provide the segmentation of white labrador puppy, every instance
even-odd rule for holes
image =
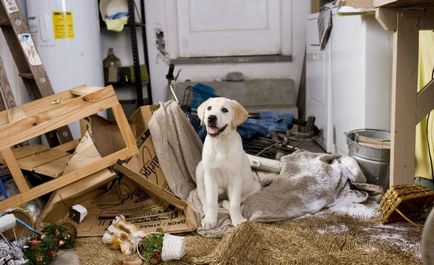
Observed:
[[[236,127],[243,123],[248,118],[248,113],[237,101],[224,98],[211,98],[200,105],[198,109],[198,114],[202,124],[206,125],[207,134],[204,144],[202,154],[202,160],[198,165],[196,171],[198,195],[203,207],[203,211],[205,215],[201,222],[203,228],[210,229],[216,226],[217,220],[219,195],[223,196],[227,195],[229,202],[228,210],[234,227],[246,220],[242,215],[240,205],[245,198],[261,189],[259,182],[255,181],[247,156],[243,149],[241,137],[236,131]]]

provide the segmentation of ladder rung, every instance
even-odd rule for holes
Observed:
[[[19,76],[26,79],[34,79],[34,77],[32,73],[19,73]]]

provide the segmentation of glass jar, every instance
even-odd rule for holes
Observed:
[[[120,72],[121,62],[119,58],[115,56],[113,49],[114,48],[109,48],[107,57],[103,60],[104,76],[105,83],[112,83],[119,82],[120,78]]]

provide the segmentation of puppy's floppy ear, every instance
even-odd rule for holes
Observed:
[[[205,101],[198,107],[197,112],[197,114],[201,122],[201,123],[199,124],[204,125],[204,119],[205,111],[208,105],[210,99],[209,99]]]
[[[240,103],[235,100],[232,100],[233,112],[233,116],[232,125],[235,129],[237,127],[246,121],[249,113],[247,111]]]

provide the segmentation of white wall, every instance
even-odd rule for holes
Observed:
[[[291,2],[290,13],[285,15],[290,16],[291,20],[292,62],[284,63],[256,63],[234,64],[202,65],[181,65],[182,71],[179,81],[183,81],[187,79],[195,81],[202,81],[220,79],[227,73],[233,71],[242,71],[248,79],[263,78],[292,78],[295,82],[296,87],[298,90],[304,56],[306,24],[306,18],[310,11],[310,1],[304,0],[282,0]],[[166,34],[168,27],[176,27],[176,25],[171,24],[168,15],[174,17],[173,5],[176,5],[176,0],[145,0],[147,27],[148,49],[150,65],[150,75],[154,102],[166,100],[166,90],[167,82],[165,78],[168,68],[167,63],[157,51],[156,46],[155,29],[162,29]],[[115,53],[121,60],[123,65],[132,65],[131,44],[129,38],[129,29],[125,29],[122,33],[113,33],[103,29],[101,33],[102,43],[102,52],[101,59],[105,58],[108,48],[114,48]],[[16,72],[8,50],[5,46],[3,36],[0,36],[0,54],[5,62],[10,81],[17,99],[20,104],[29,101],[28,96],[23,83]],[[137,30],[140,60],[143,64],[143,50],[141,34],[140,30]],[[128,89],[123,91],[117,91],[121,94],[120,98],[134,97],[134,89]],[[19,2],[23,9],[25,1],[21,0]],[[166,35],[166,41],[169,42],[171,37]]]
[[[179,81],[183,81],[187,79],[195,81],[219,80],[229,72],[236,71],[242,71],[248,79],[265,78],[292,78],[295,82],[296,88],[298,89],[304,56],[305,43],[306,21],[307,16],[310,12],[310,1],[302,0],[281,0],[284,1],[289,1],[291,6],[288,13],[281,15],[290,16],[292,25],[291,26],[292,53],[293,61],[285,63],[254,63],[232,64],[194,65],[181,65],[182,71]],[[168,68],[167,63],[156,48],[156,42],[155,31],[160,28],[165,34],[166,42],[166,46],[171,46],[170,42],[177,38],[173,35],[175,30],[167,30],[176,26],[176,8],[176,0],[145,0],[147,25],[148,52],[149,54],[151,82],[154,102],[165,100],[167,95],[166,89],[167,83],[165,78]]]
[[[8,46],[2,32],[0,32],[0,56],[3,60],[5,69],[17,104],[22,104],[30,100],[27,91],[21,78],[19,77],[17,67],[16,69],[15,63],[11,54]],[[22,12],[25,14],[25,0],[17,1]]]

